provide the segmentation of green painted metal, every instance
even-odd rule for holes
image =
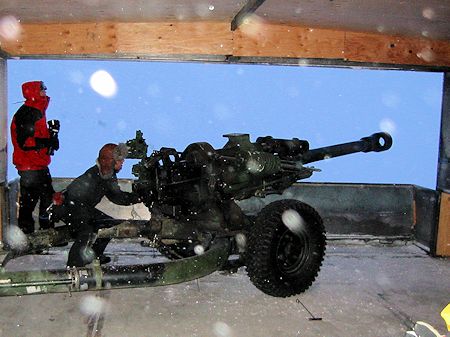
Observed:
[[[72,279],[68,270],[48,270],[30,271],[8,272],[3,269],[0,272],[0,296],[9,296],[60,292],[68,292],[72,283]]]
[[[221,268],[228,260],[230,244],[228,239],[220,239],[214,241],[209,249],[202,255],[161,263],[141,265],[113,266],[115,265],[100,266],[97,262],[86,268],[71,268],[56,270],[22,271],[16,272],[9,272],[3,268],[0,271],[0,296],[12,296],[38,294],[72,292],[120,288],[128,288],[167,285],[190,281],[208,275]]]

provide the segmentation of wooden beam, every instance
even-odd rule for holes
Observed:
[[[246,3],[237,14],[236,14],[231,23],[231,30],[233,31],[237,29],[242,23],[245,19],[254,13],[265,1],[266,0],[248,0]]]
[[[22,25],[22,32],[17,41],[10,41],[0,40],[0,46],[7,53],[13,57],[17,56],[50,55],[54,56],[87,55],[101,55],[105,57],[116,58],[128,54],[136,55],[179,54],[205,54],[226,55],[231,53],[232,49],[231,35],[228,23],[202,22],[122,23],[104,23],[28,24]]]
[[[245,22],[234,34],[234,50],[233,55],[238,56],[298,57],[307,58],[341,59],[347,61],[392,64],[431,66],[439,66],[446,67],[450,66],[450,41],[430,40],[422,38],[401,37],[370,33],[361,33],[324,29],[315,29],[296,26],[270,24],[256,20],[252,22]]]
[[[441,256],[450,256],[450,194],[445,193],[441,193],[440,204],[440,210],[438,230],[437,240],[436,247],[436,255]]]
[[[389,36],[377,34],[348,32],[345,35],[345,58],[352,61],[367,62],[375,60],[380,63],[403,64],[425,65],[450,66],[450,41],[432,40],[421,38],[417,38],[394,36]]]
[[[155,55],[159,54],[186,55],[203,55],[207,54],[212,55],[229,55],[232,51],[232,37],[230,33],[228,23],[204,22],[188,23],[190,22],[165,22],[161,23],[133,23],[135,24],[124,23],[116,24],[117,38],[115,42],[115,52],[127,54],[146,54]]]
[[[370,33],[363,33],[275,24],[253,17],[242,23],[236,31],[231,31],[228,22],[166,22],[120,23],[107,22],[95,23],[27,24],[22,25],[22,33],[16,41],[7,41],[0,38],[0,48],[11,57],[84,57],[109,59],[142,57],[179,59],[184,61],[202,59],[206,61],[215,57],[225,60],[237,60],[241,57],[284,59],[306,58],[320,61],[331,66],[335,62],[341,65],[347,61],[352,67],[355,62],[363,64],[400,65],[432,67],[450,67],[450,41],[432,40],[421,38],[401,37]]]
[[[238,30],[234,32],[233,39],[234,45],[233,56],[280,57],[341,59],[344,58],[345,32],[292,26],[269,24],[257,20],[255,21],[250,19],[240,26]]]
[[[10,54],[18,56],[38,54],[45,55],[98,54],[110,54],[115,52],[115,37],[116,33],[114,24],[106,23],[84,23],[82,24],[50,24],[42,25],[38,24],[22,25],[22,31],[21,35],[17,41],[8,41],[1,44],[6,46],[3,48]]]

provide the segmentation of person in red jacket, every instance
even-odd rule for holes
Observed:
[[[53,227],[46,210],[51,203],[54,190],[52,186],[52,179],[48,168],[53,152],[59,149],[58,133],[59,129],[59,121],[53,120],[47,123],[46,112],[50,99],[46,93],[46,87],[42,81],[33,81],[22,84],[22,90],[25,102],[14,115],[11,125],[11,137],[14,150],[13,155],[13,163],[17,168],[20,179],[20,191],[18,225],[25,234],[34,233],[34,220],[32,214],[39,200],[39,222],[41,230]]]

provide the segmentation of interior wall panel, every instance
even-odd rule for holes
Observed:
[[[439,194],[437,191],[416,186],[414,186],[414,198],[413,202],[414,212],[414,224],[413,229],[415,240],[425,247],[434,255],[436,251],[436,225],[435,225],[439,215]]]
[[[284,191],[283,195],[270,195],[263,198],[251,198],[238,203],[247,214],[257,214],[264,206],[273,201],[283,199],[297,199],[314,207],[322,217],[328,235],[392,238],[413,239],[415,222],[415,211],[413,205],[414,194],[412,185],[357,184],[325,183],[297,183]]]

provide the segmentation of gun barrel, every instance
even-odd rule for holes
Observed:
[[[326,159],[350,154],[360,152],[379,152],[388,150],[392,145],[392,137],[388,133],[382,132],[375,133],[368,137],[360,138],[362,140],[330,146],[310,150],[304,154],[300,160],[301,164],[305,164]]]

